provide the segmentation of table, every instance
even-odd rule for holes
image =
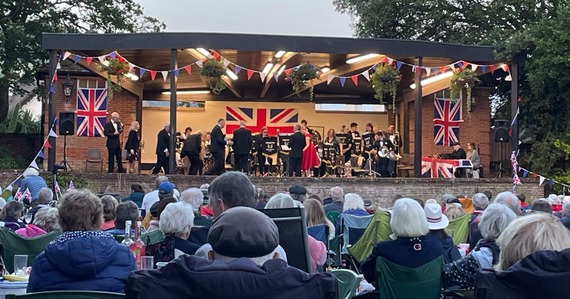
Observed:
[[[4,299],[6,294],[10,294],[19,295],[26,294],[27,284],[28,286],[28,281],[15,282],[5,281],[7,280],[4,280],[0,281],[0,299]]]
[[[424,177],[439,178],[437,177],[450,178],[454,178],[454,174],[457,169],[473,169],[473,165],[471,161],[466,159],[444,159],[433,157],[422,157],[422,163],[421,161],[422,171],[422,176]]]

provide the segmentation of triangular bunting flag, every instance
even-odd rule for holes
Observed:
[[[368,80],[366,81],[370,81],[370,74],[368,70],[365,71],[361,74]]]
[[[487,66],[483,65],[481,67],[483,73],[487,72],[486,71]]]
[[[262,72],[259,72],[260,77],[262,84],[265,80],[265,78],[267,74]]]
[[[74,63],[77,64],[81,58],[81,56],[77,55],[75,55],[74,59]]]
[[[157,72],[158,71],[150,70],[151,80],[154,80],[156,76]]]
[[[44,154],[42,150],[40,150],[37,155],[38,158],[44,158]]]
[[[54,82],[58,80],[57,72],[56,72],[53,77],[52,83],[53,82]]]
[[[129,68],[129,71],[134,69],[134,68],[137,66],[129,62],[128,64]]]
[[[287,76],[289,76],[291,72],[291,69],[285,69],[284,72],[286,75]]]
[[[455,71],[456,68],[454,64],[451,64],[447,66],[449,67],[453,70],[451,71]]]
[[[44,148],[52,149],[52,145],[48,142],[50,141],[46,139],[46,140],[43,145]]]
[[[478,67],[479,66],[475,64],[471,64],[471,69],[472,71],[476,71]]]
[[[399,71],[403,63],[400,61],[396,61],[396,66]]]
[[[237,75],[242,69],[239,65],[235,65],[234,69],[234,73]]]
[[[277,83],[278,82],[279,74],[280,73],[276,72],[274,74],[274,79]]]
[[[388,58],[388,64],[391,64],[389,65],[393,64],[393,60],[394,61],[392,58]]]
[[[462,63],[462,68],[466,68],[469,64],[469,63],[465,61],[461,61]]]
[[[75,189],[75,186],[72,180],[71,179],[68,187],[68,190],[73,189]]]
[[[60,187],[58,181],[56,180],[55,179],[54,188],[56,192],[57,193],[61,193]]]
[[[86,57],[86,61],[88,66],[89,66],[93,59],[93,57]]]
[[[356,86],[358,86],[358,75],[353,75],[349,77],[351,78],[351,79],[355,85]]]
[[[66,51],[65,51],[63,56],[63,60],[65,60],[72,54],[70,52]]]
[[[48,136],[57,138],[58,136],[53,129],[50,129],[49,135]]]
[[[502,67],[502,68],[505,72],[509,72],[509,66],[507,64],[503,64]]]
[[[539,176],[539,187],[542,186],[545,180],[545,177],[541,176]]]
[[[168,71],[161,71],[162,76],[164,81],[166,81],[168,76]]]
[[[381,63],[387,63],[388,61],[388,57],[385,56],[381,59]]]
[[[106,56],[104,55],[100,56],[97,57],[100,63],[102,63],[106,60]]]
[[[250,80],[254,72],[253,70],[247,69],[247,79]]]
[[[327,78],[327,85],[329,85],[331,81],[336,77],[332,75],[328,75]]]
[[[345,82],[347,77],[338,77],[340,81],[341,86],[344,87]]]
[[[490,68],[491,73],[494,73],[495,69],[495,65],[491,65]]]
[[[416,71],[416,66],[412,66],[412,72],[415,73]]]
[[[59,126],[59,121],[57,117],[54,119],[54,124],[52,124],[52,128],[54,126]]]
[[[189,74],[187,75],[191,75],[191,65],[188,65],[184,67],[185,71]]]
[[[439,69],[436,67],[432,68],[431,67],[431,71],[435,74],[437,74]]]
[[[204,62],[203,60],[199,60],[195,62],[197,66],[198,65],[199,67],[203,67],[202,66]]]
[[[461,70],[463,67],[463,63],[460,61],[459,60],[456,64]]]
[[[180,69],[176,69],[172,71],[174,75],[178,78],[179,77]]]
[[[53,86],[54,85],[50,86],[50,89],[49,90],[51,94],[55,94],[55,90]]]
[[[439,69],[440,72],[443,73],[446,71],[447,67],[445,66],[441,66]]]
[[[376,70],[378,65],[379,64],[376,64],[371,67],[372,70]]]
[[[61,69],[61,64],[58,62],[56,66],[57,71],[58,70]]]
[[[528,175],[528,171],[524,169],[522,171],[523,177],[527,177]]]
[[[146,71],[147,70],[143,68],[139,68],[139,78],[142,78]]]
[[[33,160],[29,166],[29,168],[33,168],[37,170],[39,170],[39,168],[35,160]]]
[[[430,76],[431,72],[431,68],[425,68],[427,76]]]
[[[554,182],[553,180],[549,180],[548,183],[550,188],[552,189]]]
[[[116,52],[114,51],[110,53],[109,56],[111,58],[115,59],[116,57]]]
[[[224,58],[224,63],[223,61],[224,66],[228,67],[227,66],[231,63],[229,60]]]
[[[212,57],[217,60],[220,58],[220,54],[218,52],[214,51],[210,52],[212,53]]]

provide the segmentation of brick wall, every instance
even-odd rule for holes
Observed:
[[[483,89],[475,89],[472,96],[477,100],[473,107],[473,111],[468,115],[466,106],[463,102],[463,118],[464,122],[460,124],[459,138],[463,148],[466,149],[466,143],[471,142],[477,144],[484,172],[484,174],[489,174],[490,158],[490,145],[489,141],[490,127],[490,111],[489,90]],[[454,150],[450,147],[434,145],[433,136],[434,95],[430,95],[423,98],[422,107],[422,156],[431,156],[440,153],[449,153]],[[414,103],[410,102],[408,107],[409,111],[410,125],[409,129],[410,134],[409,145],[410,153],[414,153]]]
[[[87,155],[88,149],[100,149],[101,151],[104,165],[102,169],[107,170],[107,149],[105,145],[106,141],[106,137],[81,137],[73,135],[67,137],[67,160],[75,172],[85,172],[85,162]],[[112,100],[108,101],[107,112],[107,119],[110,120],[110,114],[115,111],[119,113],[122,122],[125,127],[124,132],[121,136],[121,145],[126,141],[130,125],[132,121],[136,119],[136,107],[138,98],[134,95],[124,90],[114,94]],[[58,118],[61,111],[76,111],[76,96],[70,97],[69,103],[65,104],[65,97],[63,93],[61,84],[55,84],[54,104],[56,108],[56,115]],[[74,82],[74,92],[76,92],[78,79],[80,86],[86,87],[88,83],[90,87],[105,85],[105,80],[95,77],[89,78],[83,77],[73,78],[70,79]],[[56,163],[60,163],[63,159],[63,146],[64,138],[61,136],[55,139],[57,143],[56,150]],[[99,171],[99,166],[91,163],[89,171]],[[46,134],[49,134],[48,122],[46,121]],[[59,80],[66,80],[60,76]],[[59,134],[58,127],[55,132]],[[47,120],[47,111],[45,114]],[[45,155],[47,158],[47,149]]]

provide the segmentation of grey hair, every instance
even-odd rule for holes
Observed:
[[[38,210],[35,214],[33,224],[41,228],[48,233],[57,230],[61,230],[61,228],[58,221],[59,217],[59,213],[57,208],[49,207],[43,207]]]
[[[117,205],[118,207],[118,202],[114,196],[110,195],[104,195],[101,197],[101,201],[103,206],[103,216],[105,221],[115,220],[116,216],[115,212]]]
[[[248,178],[243,172],[231,171],[223,174],[214,179],[208,189],[208,194],[211,206],[218,205],[217,201],[221,199],[226,209],[238,206],[254,207],[256,203],[256,189]]]
[[[570,215],[570,202],[566,203],[563,206],[562,214],[563,213],[565,215]]]
[[[160,216],[159,225],[159,229],[165,234],[171,234],[180,235],[189,234],[194,222],[194,212],[192,206],[184,202],[177,202],[166,205]]]
[[[49,188],[43,187],[45,188],[41,188],[38,194],[38,203],[41,204],[49,204],[53,199],[53,191]]]
[[[481,211],[486,209],[490,202],[487,196],[483,193],[477,193],[472,197],[472,201],[475,209]]]
[[[290,195],[285,193],[278,193],[271,197],[267,203],[265,207],[265,209],[271,209],[290,208],[294,208],[299,206],[297,204]]]
[[[24,207],[23,203],[22,203],[18,201],[11,201],[6,204],[3,208],[2,212],[2,216],[5,218],[8,217],[17,218],[22,214],[17,214],[22,212]]]
[[[331,199],[334,201],[343,201],[344,199],[344,191],[341,187],[337,186],[331,188],[330,193]]]
[[[457,199],[457,197],[451,194],[447,193],[448,194],[443,194],[442,196],[442,200],[446,201],[444,202],[447,203],[448,203],[456,199]]]
[[[115,228],[120,229],[125,229],[125,221],[130,220],[133,224],[137,221],[139,217],[138,210],[138,206],[132,201],[126,201],[121,203],[116,207],[115,212]]]
[[[256,257],[248,258],[252,261],[257,265],[261,267],[265,262],[274,258],[275,254],[275,250],[270,253],[266,255],[260,257]],[[237,259],[237,258],[225,256],[218,253],[212,250],[214,253],[214,259],[224,261],[225,263],[229,263]]]
[[[156,188],[157,190],[162,182],[169,181],[168,177],[164,176],[161,175],[156,178],[155,183]]]
[[[505,205],[496,203],[491,203],[485,210],[482,214],[478,226],[483,238],[490,241],[494,241],[500,236],[503,231],[511,222],[517,218],[517,216],[510,208]]]
[[[38,170],[37,170],[33,168],[30,167],[26,169],[23,173],[23,177],[34,176],[38,176],[39,174]]]
[[[343,211],[346,211],[352,209],[364,209],[364,202],[363,200],[358,194],[354,193],[349,193],[345,194],[344,199]]]
[[[201,190],[197,188],[192,188],[184,190],[181,194],[180,199],[180,200],[184,202],[192,205],[194,212],[197,212],[203,204],[204,198],[204,196]]]
[[[515,214],[520,215],[521,213],[520,201],[519,201],[518,197],[511,192],[507,191],[498,194],[493,202],[496,203],[503,204],[509,207]]]
[[[428,223],[424,210],[416,200],[409,198],[401,198],[396,201],[393,207],[390,225],[393,232],[400,237],[420,237],[426,235],[429,231]]]

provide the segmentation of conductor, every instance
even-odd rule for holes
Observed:
[[[212,155],[214,160],[214,164],[209,170],[203,174],[208,175],[219,175],[225,172],[225,164],[224,160],[225,150],[225,144],[232,145],[232,141],[226,141],[225,136],[222,131],[225,126],[225,119],[219,118],[217,123],[214,127],[211,132],[211,140],[210,151]]]
[[[248,160],[249,155],[252,145],[252,135],[250,130],[246,129],[246,121],[240,121],[240,128],[236,129],[233,133],[233,143],[232,147],[234,151],[235,165],[235,171],[239,171],[244,172],[248,174],[250,170]]]
[[[301,175],[301,169],[303,154],[303,150],[306,145],[305,137],[300,131],[302,126],[298,125],[295,125],[295,133],[291,136],[288,144],[290,148],[289,161],[289,177],[294,175],[300,177]]]

